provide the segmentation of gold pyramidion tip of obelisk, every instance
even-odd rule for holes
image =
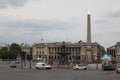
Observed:
[[[88,15],[90,15],[90,10],[88,10]]]

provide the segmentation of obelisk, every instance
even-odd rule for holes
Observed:
[[[87,63],[91,63],[92,61],[92,57],[91,53],[92,55],[91,42],[91,16],[90,11],[88,11],[87,18],[87,44],[86,55],[86,59]]]

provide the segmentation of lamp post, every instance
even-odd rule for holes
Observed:
[[[96,69],[98,69],[98,56],[96,54],[95,58],[96,64]]]
[[[29,56],[29,68],[31,68],[31,53]]]
[[[29,60],[29,68],[31,68],[31,64],[32,58],[32,48],[30,48]]]
[[[87,67],[88,61],[88,54],[86,52],[85,57],[85,64]]]

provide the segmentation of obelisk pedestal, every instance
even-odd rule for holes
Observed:
[[[92,63],[92,49],[88,49],[87,47],[86,52],[86,61],[87,65],[88,63]]]

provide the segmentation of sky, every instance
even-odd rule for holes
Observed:
[[[13,43],[13,42],[20,43],[25,43],[30,44],[42,42],[63,42],[61,41],[70,42],[77,42],[81,40],[85,42],[86,42],[87,34],[87,14],[90,9],[91,17],[91,26],[92,34],[91,32],[92,38],[92,42],[97,42],[101,45],[107,48],[114,45],[118,42],[120,42],[120,0],[0,0],[0,42]]]

